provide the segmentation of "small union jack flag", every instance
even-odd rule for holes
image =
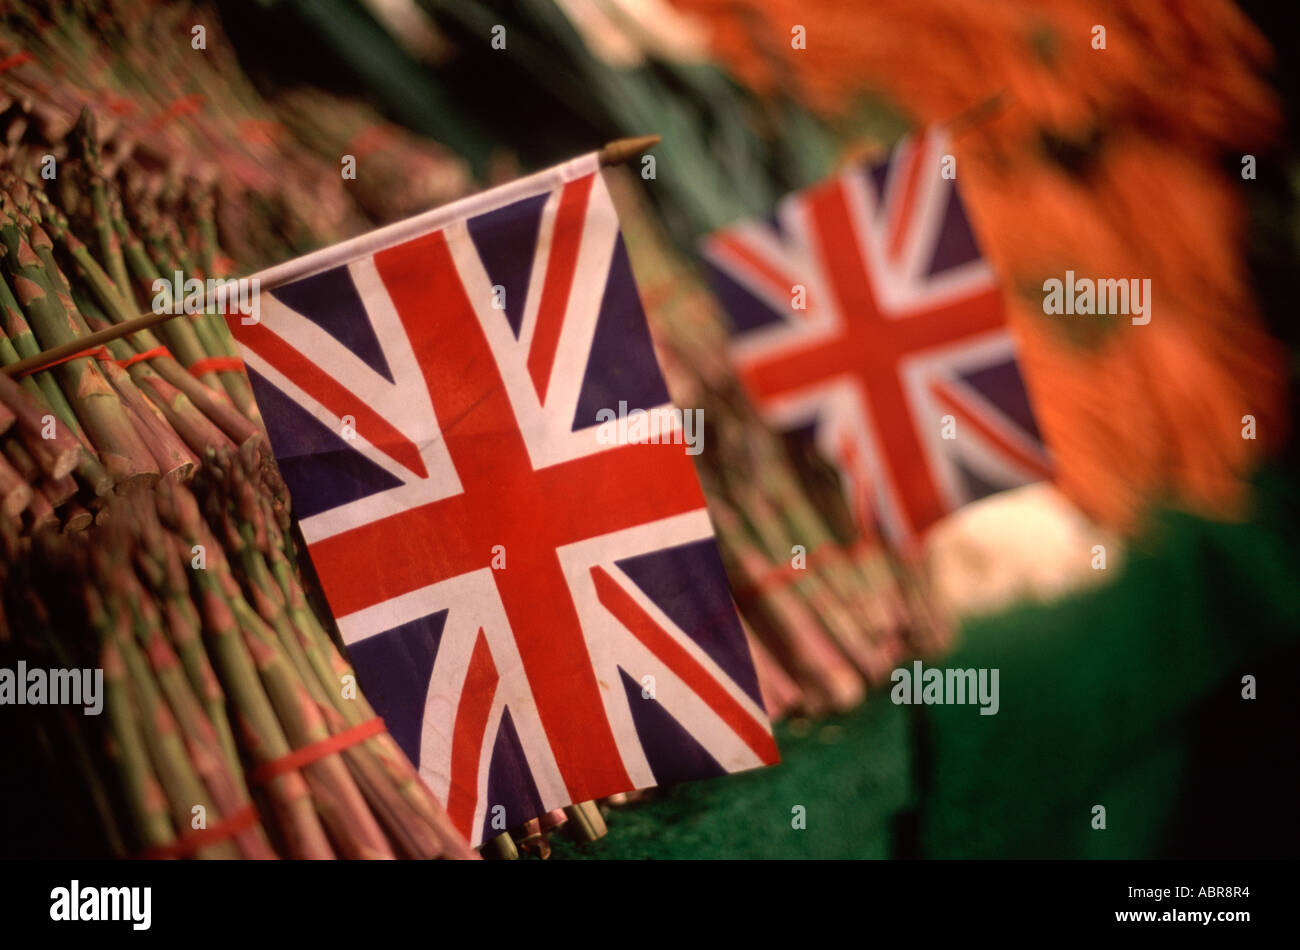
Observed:
[[[775,762],[777,753],[691,459],[680,442],[607,444],[597,413],[615,407],[671,409],[610,198],[594,154],[295,263],[297,278],[261,293],[259,324],[234,328],[311,556],[365,691],[459,829],[475,844],[562,805],[663,783],[716,775]]]
[[[1049,476],[1050,463],[1039,436],[992,271],[982,257],[952,180],[942,174],[947,149],[942,134],[932,129],[902,142],[883,163],[855,168],[783,200],[772,220],[738,224],[708,237],[703,248],[707,271],[732,323],[732,354],[746,388],[769,420],[781,430],[807,437],[838,468],[850,508],[864,528],[880,525],[894,542],[910,550],[929,525],[969,500]]]

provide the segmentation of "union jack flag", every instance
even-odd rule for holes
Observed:
[[[637,788],[751,768],[776,761],[777,754],[694,468],[681,443],[610,444],[599,438],[598,411],[625,403],[632,409],[670,408],[611,199],[592,155],[294,263],[296,278],[261,293],[259,323],[234,329],[317,573],[367,695],[459,829],[475,844],[557,807]]]
[[[742,223],[711,235],[702,247],[710,279],[732,321],[732,356],[747,389],[768,419],[780,429],[809,439],[838,468],[849,505],[861,527],[880,525],[892,540],[908,551],[931,524],[960,505],[996,491],[1049,476],[1050,467],[1021,376],[993,273],[981,255],[953,182],[941,174],[947,147],[941,132],[930,130],[904,141],[881,163],[853,169],[783,200],[771,220]]]

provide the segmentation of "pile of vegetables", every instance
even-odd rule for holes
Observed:
[[[5,670],[101,670],[102,713],[36,702],[7,709],[2,728],[25,778],[4,830],[14,853],[168,857],[475,857],[375,714],[305,589],[291,533],[290,500],[276,469],[252,392],[222,312],[184,314],[30,370],[0,375],[0,656]],[[220,78],[218,56],[158,71],[183,45],[153,32],[169,16],[147,4],[121,4],[116,17],[62,4],[9,10],[0,37],[0,126],[5,135],[0,180],[0,360],[6,367],[135,318],[156,303],[155,281],[226,276],[241,258],[281,257],[332,236],[341,222],[368,223],[339,186],[322,200],[292,196],[310,174],[274,187],[269,170],[280,160],[325,177],[325,167],[299,150],[262,149],[237,136],[203,147],[211,126],[160,121],[150,105],[174,83],[205,83],[223,121],[247,122],[250,98]],[[106,62],[100,36],[119,32],[119,60]],[[150,62],[149,46],[173,50]]]
[[[1248,200],[1297,195],[1296,176],[1277,164],[1282,105],[1269,80],[1277,57],[1268,40],[1233,0],[1136,4],[1113,0],[1061,0],[1048,6],[1028,0],[901,0],[857,5],[834,2],[674,0],[674,5],[709,22],[714,53],[764,98],[795,95],[831,122],[849,130],[865,97],[883,97],[921,124],[950,126],[959,187],[986,255],[999,273],[1040,427],[1055,457],[1058,487],[1098,523],[1128,532],[1153,502],[1172,503],[1209,517],[1237,517],[1247,511],[1247,479],[1267,449],[1283,445],[1288,424],[1285,356],[1264,326],[1247,259]],[[1152,281],[1151,325],[1135,328],[1111,319],[1047,317],[1043,311],[1043,281],[1066,273]],[[1284,233],[1272,235],[1283,271],[1296,239]],[[1280,318],[1285,320],[1285,276],[1278,285]],[[804,49],[791,44],[795,24],[805,31]]]
[[[288,516],[276,470],[253,441],[238,451],[210,451],[188,484],[175,477],[135,484],[104,498],[102,523],[83,530],[44,529],[20,538],[11,519],[0,523],[4,578],[3,653],[49,669],[103,669],[103,715],[86,717],[76,708],[29,707],[26,718],[51,760],[46,768],[64,776],[72,763],[88,791],[96,828],[80,847],[96,842],[111,856],[230,858],[417,858],[474,856],[359,691],[353,671],[307,603],[285,534]],[[30,413],[33,402],[5,381],[5,402]]]

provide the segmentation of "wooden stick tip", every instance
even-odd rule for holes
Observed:
[[[656,134],[646,136],[623,138],[607,143],[599,152],[601,166],[610,166],[625,163],[662,141],[662,137]]]

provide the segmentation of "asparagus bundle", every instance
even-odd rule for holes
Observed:
[[[106,696],[103,720],[66,716],[26,721],[33,756],[61,774],[69,762],[80,772],[106,854],[213,857],[473,857],[367,702],[350,667],[307,600],[290,538],[289,500],[269,453],[255,400],[222,313],[185,314],[0,383],[0,650],[48,659],[50,667],[103,669]],[[203,21],[218,42],[216,18],[158,4],[124,1],[98,13],[56,4],[7,8],[0,32],[0,362],[8,366],[133,318],[152,304],[156,279],[222,277],[245,259],[261,266],[364,227],[367,221],[327,166],[299,147],[243,134],[270,115],[225,55],[189,57],[188,24]],[[184,122],[192,107],[204,109],[204,123]]]
[[[110,175],[125,161],[155,171],[175,186],[169,194],[185,195],[188,180],[195,179],[214,200],[209,213],[236,270],[244,272],[363,230],[368,222],[343,186],[337,159],[326,163],[287,136],[239,68],[214,12],[202,6],[139,0],[119,0],[96,9],[60,2],[5,4],[0,36],[0,97],[10,105],[11,125],[5,139],[10,167],[33,179],[46,168],[45,155],[53,156],[61,180],[63,160],[76,150],[69,137],[84,106],[91,103],[104,124],[103,139],[113,147],[105,157]],[[111,242],[113,227],[105,202],[93,196],[100,238]],[[110,276],[120,285],[129,278],[127,268],[108,260]],[[26,148],[30,141],[41,141],[43,149]],[[181,229],[191,243],[197,236]]]
[[[273,498],[279,478],[254,445],[239,451],[210,452],[188,488],[175,480],[132,486],[108,499],[105,522],[80,532],[46,530],[22,540],[15,519],[0,517],[5,546],[2,640],[35,643],[37,652],[62,655],[58,667],[102,667],[106,697],[102,726],[76,723],[78,748],[106,747],[113,769],[89,768],[109,787],[111,771],[121,780],[111,794],[125,807],[106,807],[101,817],[120,853],[208,857],[401,857],[473,856],[355,685],[355,675],[306,603]],[[206,830],[227,826],[228,836],[194,836],[194,815],[201,815]]]
[[[21,636],[98,644],[90,667],[102,667],[106,678],[108,745],[132,823],[106,835],[118,847],[125,841],[148,854],[211,857],[423,857],[472,855],[355,686],[355,677],[306,603],[286,537],[288,503],[252,413],[240,414],[221,378],[206,386],[159,349],[151,333],[43,370],[46,383],[0,377],[0,431],[6,451],[0,473],[4,533],[11,539],[5,594]],[[20,181],[9,180],[0,198],[5,356],[10,360],[87,334],[92,325],[135,315],[118,285],[78,241],[52,202],[44,204]],[[231,347],[225,323],[215,322],[206,334],[175,334],[170,339],[196,348],[196,361],[214,352],[202,343]],[[229,833],[212,841],[187,834],[187,816],[195,813]],[[267,772],[257,791],[267,804],[253,810],[244,767]],[[324,745],[327,753],[299,763],[293,755]],[[183,483],[193,477],[207,520]],[[24,209],[50,220],[55,239]],[[94,746],[94,737],[77,734],[76,748]],[[66,604],[68,592],[81,590],[76,611]],[[238,729],[226,721],[228,696]],[[261,814],[262,832],[247,816]]]
[[[307,87],[299,87],[277,95],[274,103],[277,116],[298,140],[311,148],[325,161],[340,162],[340,156],[351,155],[357,163],[357,174],[351,185],[353,196],[373,222],[386,223],[413,215],[462,197],[469,192],[472,184],[466,163],[440,145],[380,119],[371,109],[359,102],[338,97]]]

